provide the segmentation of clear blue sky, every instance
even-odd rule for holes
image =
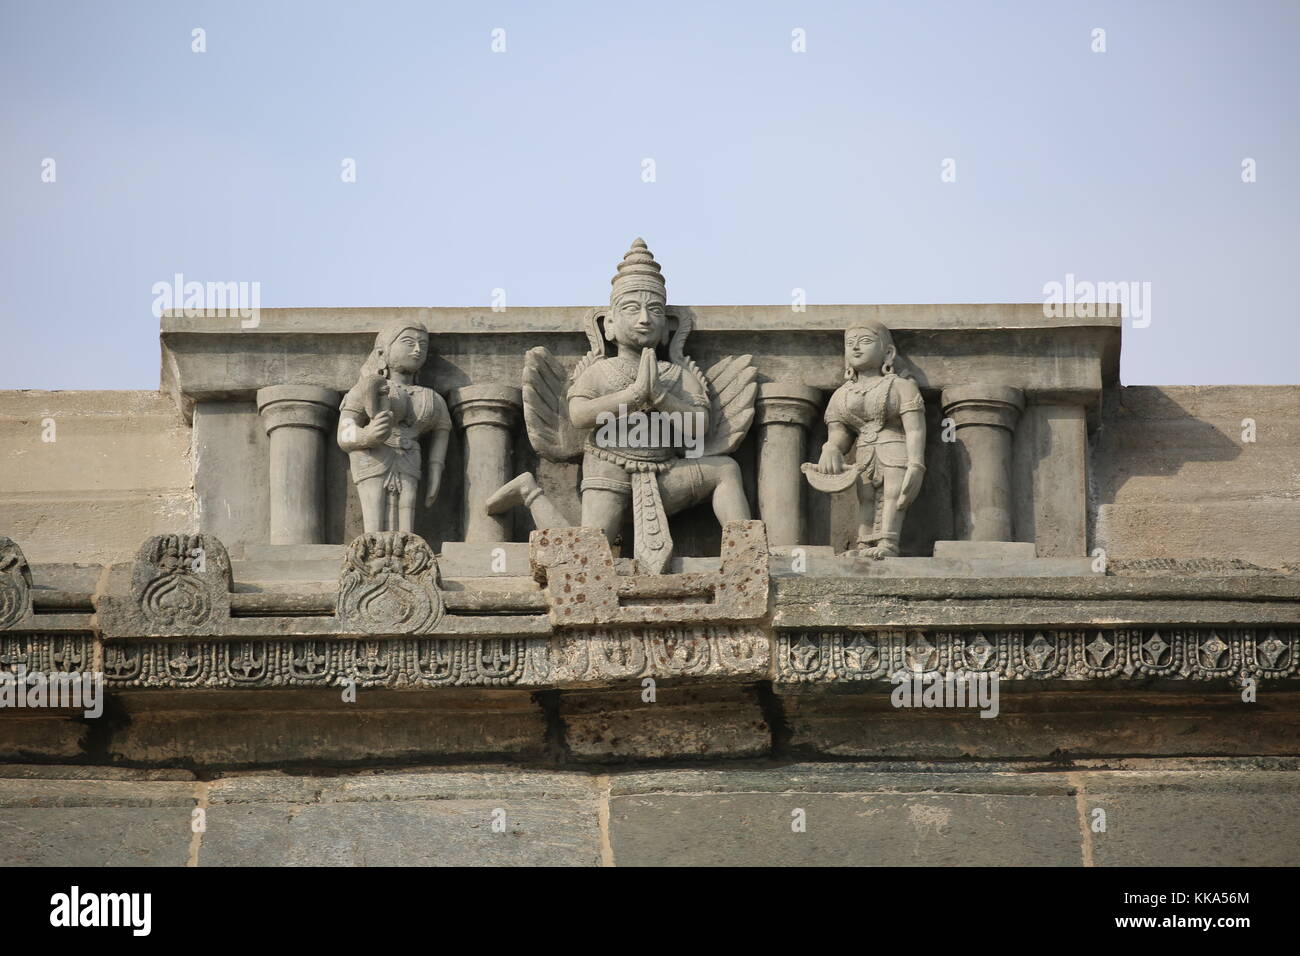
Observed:
[[[260,282],[262,306],[488,305],[493,288],[506,288],[509,306],[603,303],[612,270],[633,236],[643,235],[665,268],[671,299],[684,304],[783,303],[801,286],[811,303],[1041,302],[1044,282],[1078,279],[1151,282],[1152,325],[1124,331],[1125,384],[1289,383],[1300,380],[1296,255],[1300,247],[1300,2],[1224,2],[594,3],[0,2],[0,388],[156,388],[159,376],[152,285],[181,271],[189,280]],[[357,159],[357,183],[340,181],[343,158]],[[957,159],[957,183],[940,182],[940,163]],[[192,28],[206,30],[207,53],[191,53]],[[1257,183],[1240,181],[1244,157],[1257,160]],[[57,182],[41,183],[41,161],[55,158]],[[491,52],[491,30],[506,29],[506,53]],[[791,52],[793,29],[806,30],[807,53]],[[655,159],[657,182],[642,182],[642,159]],[[1106,29],[1106,53],[1091,52],[1095,27]]]

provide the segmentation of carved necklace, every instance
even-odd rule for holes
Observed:
[[[891,380],[894,376],[888,374],[865,384],[855,380],[847,383],[847,390],[853,398],[861,403],[865,417],[877,421],[883,421],[889,391],[888,387]]]
[[[846,386],[848,393],[844,405],[845,410],[854,417],[858,417],[861,423],[858,439],[860,444],[870,444],[874,442],[884,424],[890,390],[889,386],[895,375],[887,374],[880,378],[865,384],[855,381],[848,382]],[[853,406],[861,407],[860,414]]]

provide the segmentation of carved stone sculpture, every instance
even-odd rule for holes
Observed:
[[[570,375],[545,347],[527,352],[524,375],[524,413],[530,440],[539,454],[555,462],[582,460],[582,526],[601,529],[613,543],[630,504],[634,522],[634,554],[646,572],[663,573],[673,552],[666,516],[710,498],[720,523],[751,518],[737,463],[729,456],[738,447],[753,419],[757,372],[749,355],[724,358],[704,373],[684,352],[693,324],[689,316],[669,311],[661,269],[641,239],[636,239],[613,277],[609,309],[591,312],[586,321],[590,350]],[[570,524],[542,494],[533,475],[524,473],[502,487],[487,500],[488,513],[498,513],[520,504],[529,507],[538,528],[562,527]],[[675,416],[682,428],[637,430],[648,413]],[[684,441],[687,427],[701,438],[690,458]]]
[[[8,537],[0,536],[0,629],[10,628],[30,616],[32,579],[30,569],[19,545]]]
[[[425,508],[431,506],[439,491],[451,423],[445,400],[432,389],[415,384],[415,378],[429,356],[428,330],[418,322],[393,325],[377,334],[373,350],[364,363],[357,383],[342,399],[338,433],[338,445],[349,454],[351,474],[359,494],[365,532],[396,531],[413,532],[419,480],[421,476],[420,439],[425,432],[433,431],[428,454],[428,481],[424,499]]]
[[[880,323],[868,322],[845,331],[845,383],[834,392],[826,410],[828,437],[817,464],[804,464],[803,470],[813,488],[826,492],[841,491],[856,485],[859,506],[858,555],[878,559],[899,555],[899,541],[906,510],[918,494],[925,471],[924,458],[926,425],[923,400],[916,384],[893,371],[897,353],[890,331]],[[847,467],[844,455],[856,441],[855,463]]]
[[[417,535],[398,532],[365,533],[354,540],[348,549],[340,581],[337,614],[342,627],[352,632],[409,634],[429,632],[443,616],[444,607],[438,585],[438,567],[436,558],[427,543]]]
[[[105,609],[105,625],[112,634],[194,635],[199,636],[220,633],[229,617],[229,595],[233,581],[231,564],[225,546],[213,535],[180,533],[157,535],[146,540],[137,553],[131,572],[131,600],[123,605],[118,613]]]

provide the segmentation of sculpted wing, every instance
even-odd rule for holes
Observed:
[[[581,460],[584,436],[571,423],[568,413],[567,393],[570,377],[561,364],[546,347],[536,347],[526,352],[523,375],[523,394],[524,416],[529,438],[535,450],[550,461],[569,462]],[[592,353],[584,358],[574,373],[579,375],[596,356]]]
[[[725,357],[710,368],[706,374],[710,404],[710,429],[705,441],[704,455],[724,455],[733,453],[740,444],[752,422],[757,391],[757,371],[751,354]]]

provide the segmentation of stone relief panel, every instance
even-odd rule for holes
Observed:
[[[341,626],[347,631],[395,633],[426,633],[436,628],[445,611],[439,587],[437,560],[428,544],[416,535],[399,531],[366,533],[349,546],[340,580],[336,612]]]
[[[751,512],[737,463],[732,458],[753,420],[758,387],[751,356],[727,356],[704,372],[684,351],[693,324],[688,313],[670,311],[661,269],[642,240],[636,239],[613,277],[609,308],[589,314],[586,324],[590,350],[570,373],[545,347],[533,348],[526,357],[523,385],[525,421],[537,454],[556,462],[582,460],[581,526],[600,529],[611,543],[617,541],[626,515],[631,512],[634,528],[634,554],[644,571],[663,574],[674,552],[667,516],[708,500],[721,523],[750,520]],[[539,529],[568,527],[571,523],[548,498],[534,475],[525,472],[501,487],[484,504],[489,515],[525,506]]]
[[[177,533],[152,536],[141,546],[131,567],[128,595],[105,595],[98,605],[98,625],[109,635],[206,636],[222,633],[230,616],[230,592],[233,587],[231,562],[224,545],[213,535]]]

